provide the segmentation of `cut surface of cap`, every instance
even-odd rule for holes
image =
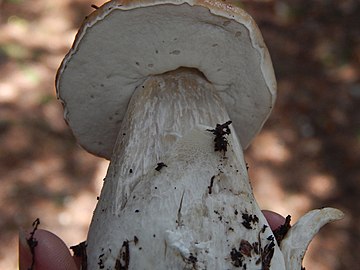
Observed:
[[[241,9],[229,5],[221,1],[150,1],[110,1],[92,13],[84,22],[77,35],[72,48],[65,57],[58,71],[56,82],[57,95],[64,105],[64,116],[80,145],[93,154],[110,159],[128,103],[135,89],[150,76],[157,75],[183,67],[196,68],[212,83],[225,104],[244,150],[264,124],[274,104],[276,93],[276,82],[270,57],[261,35],[253,19]]]

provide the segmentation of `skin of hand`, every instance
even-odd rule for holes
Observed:
[[[38,242],[35,248],[34,265],[34,270],[50,270],[48,269],[57,270],[74,270],[79,269],[70,253],[69,249],[63,241],[59,237],[52,233],[45,230],[39,229],[35,231],[33,238]],[[19,270],[26,270],[31,269],[32,261],[33,257],[26,240],[30,237],[28,232],[20,231],[19,236]]]
[[[34,270],[46,270],[50,269],[55,270],[75,270],[80,269],[80,263],[78,259],[73,257],[70,253],[70,251],[64,242],[56,235],[46,230],[39,229],[35,231],[33,238],[38,242],[35,248],[34,265]],[[33,257],[26,240],[31,236],[29,232],[20,231],[19,236],[19,270],[27,270],[31,268]],[[280,226],[284,224],[285,218],[279,214],[269,210],[262,210],[263,213],[273,231]]]

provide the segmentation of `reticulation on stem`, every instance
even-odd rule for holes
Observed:
[[[221,100],[215,93],[212,86],[203,75],[195,70],[185,68],[165,74],[151,77],[138,87],[130,103],[120,132],[97,208],[96,208],[88,239],[88,255],[90,268],[97,266],[101,255],[101,266],[112,268],[120,263],[124,250],[123,243],[128,242],[128,250],[130,258],[129,269],[228,269],[240,267],[274,267],[279,270],[284,268],[284,263],[279,249],[275,243],[272,233],[253,196],[241,147],[236,135],[229,122],[229,117]],[[225,133],[228,145],[226,153],[215,151],[214,141],[216,137],[211,130],[228,121],[230,131]],[[244,245],[252,247],[244,252]],[[164,165],[158,170],[158,164]]]

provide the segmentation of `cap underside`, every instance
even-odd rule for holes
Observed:
[[[214,86],[225,103],[243,148],[247,146],[263,125],[272,107],[274,98],[265,80],[261,65],[261,53],[254,48],[247,27],[233,20],[212,14],[207,8],[185,4],[179,5],[164,4],[162,5],[137,8],[129,10],[114,9],[105,16],[83,31],[81,39],[64,60],[60,69],[57,85],[59,99],[64,103],[65,117],[79,143],[90,152],[109,159],[111,155],[124,114],[133,91],[149,76],[162,73],[182,67],[198,68]]]

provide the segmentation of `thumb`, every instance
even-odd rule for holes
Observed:
[[[59,237],[52,233],[45,230],[39,229],[34,232],[33,237],[37,244],[34,248],[34,252],[32,253],[29,247],[27,239],[30,239],[30,234],[23,231],[19,231],[19,262],[20,270],[25,270],[32,269],[31,267],[34,259],[34,270],[46,270],[50,269],[55,270],[75,270],[77,269],[74,261],[71,255],[69,250],[65,244]]]

